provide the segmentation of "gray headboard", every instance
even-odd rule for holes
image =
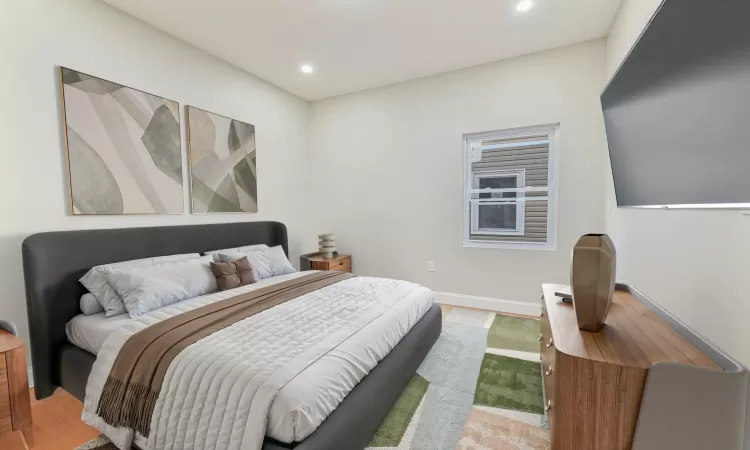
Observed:
[[[288,256],[288,239],[285,225],[278,222],[245,222],[239,223],[180,226],[50,232],[35,234],[25,239],[22,245],[23,262],[31,345],[31,351],[36,397],[43,398],[52,394],[59,381],[59,351],[66,341],[65,324],[79,313],[79,298],[86,291],[77,280],[93,266],[121,261],[174,254],[200,252],[256,244],[281,245]]]

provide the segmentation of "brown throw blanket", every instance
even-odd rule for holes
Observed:
[[[349,273],[333,272],[321,272],[307,275],[210,304],[165,320],[142,330],[129,338],[119,352],[103,389],[96,412],[110,425],[131,428],[145,436],[149,434],[152,415],[164,377],[171,362],[183,349],[209,335],[255,314],[303,295],[355,276]]]

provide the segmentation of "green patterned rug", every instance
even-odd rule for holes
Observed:
[[[447,450],[462,449],[523,450],[550,449],[550,444],[543,408],[542,377],[537,338],[540,330],[539,320],[502,315],[489,312],[452,307],[443,307],[443,333],[374,436],[368,448],[375,450],[395,449],[402,450]]]

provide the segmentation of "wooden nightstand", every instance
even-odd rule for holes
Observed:
[[[25,439],[29,446],[33,445],[31,405],[30,404],[30,394],[24,345],[22,341],[4,330],[0,330],[0,438],[3,438],[5,433],[20,431]]]
[[[312,270],[324,270],[348,272],[352,272],[352,260],[351,255],[342,254],[338,254],[330,258],[325,258],[321,256],[314,256],[309,258]]]

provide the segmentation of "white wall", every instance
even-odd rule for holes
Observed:
[[[607,38],[606,47],[606,66],[608,79],[615,72],[663,0],[623,0],[619,11],[612,25]]]
[[[357,273],[411,280],[427,286],[436,291],[538,303],[541,282],[567,282],[571,250],[580,234],[604,230],[604,164],[605,144],[599,96],[604,84],[604,40],[600,40],[313,103],[311,130],[313,141],[313,187],[317,232],[335,232],[340,249],[354,254],[353,264]],[[462,208],[462,134],[467,133],[560,122],[559,169],[559,218],[557,251],[546,251],[461,248],[460,232]],[[429,273],[426,269],[427,260],[437,261],[437,272]]]
[[[76,0],[25,0],[0,2],[0,50],[4,63],[0,75],[0,231],[0,318],[13,320],[19,327],[23,338],[28,342],[27,324],[21,260],[21,241],[31,233],[48,230],[148,226],[258,220],[280,220],[289,226],[292,261],[298,261],[297,255],[315,248],[316,242],[306,226],[309,215],[307,131],[309,103],[249,75],[98,1]],[[59,99],[58,64],[164,96],[183,105],[189,104],[254,124],[257,130],[260,212],[256,214],[94,217],[71,217],[66,208],[66,179]]]
[[[611,206],[607,219],[607,231],[612,237],[618,250],[618,279],[637,287],[693,328],[748,367],[750,367],[750,328],[747,321],[750,316],[750,302],[747,297],[750,274],[750,217],[735,211],[710,211],[704,210],[680,211],[616,209],[611,171],[608,164],[608,201]],[[607,65],[608,77],[613,74],[660,4],[662,0],[624,0],[607,41]],[[750,450],[750,439],[745,438],[745,449]],[[750,420],[744,433],[750,437]]]

